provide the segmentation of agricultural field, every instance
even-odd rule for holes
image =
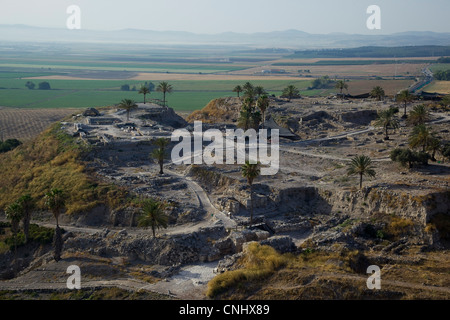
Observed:
[[[433,81],[431,84],[424,88],[424,91],[434,93],[446,94],[450,94],[450,81]]]
[[[60,108],[50,109],[26,109],[6,108],[0,107],[0,136],[3,140],[12,139],[14,138],[23,141],[30,140],[45,129],[51,124],[64,118],[74,113],[77,113],[81,110],[68,108],[64,109]]]
[[[450,70],[450,64],[444,63],[439,63],[437,64],[433,64],[430,68],[430,69],[432,72],[443,71]]]
[[[125,98],[141,102],[144,98],[135,91],[122,91],[121,86],[125,84],[137,90],[146,81],[150,81],[157,86],[160,81],[168,81],[173,87],[173,92],[167,96],[168,105],[178,111],[186,112],[201,109],[212,99],[236,95],[231,90],[237,85],[249,81],[256,85],[264,87],[269,94],[279,95],[285,86],[292,85],[298,87],[302,96],[325,96],[337,92],[332,86],[326,89],[307,90],[315,78],[327,75],[332,79],[350,79],[348,92],[353,95],[369,92],[374,86],[381,85],[388,95],[393,95],[413,82],[412,77],[420,75],[421,69],[436,59],[431,57],[391,59],[387,58],[287,58],[293,52],[280,50],[243,50],[242,48],[205,46],[201,47],[158,47],[134,46],[120,47],[109,45],[98,46],[77,44],[73,46],[28,45],[0,45],[0,106],[19,108],[77,108],[98,107],[115,105]],[[25,87],[27,80],[36,84],[45,81],[50,82],[51,90],[30,90]],[[162,100],[162,94],[158,92],[151,92],[147,99]],[[282,73],[272,72],[261,72],[274,69],[281,69]]]

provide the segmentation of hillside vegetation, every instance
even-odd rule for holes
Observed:
[[[60,123],[56,123],[33,140],[25,143],[12,151],[0,155],[0,169],[2,173],[0,177],[0,211],[9,204],[17,200],[22,194],[29,193],[37,200],[38,207],[44,209],[43,195],[52,188],[62,188],[67,196],[66,206],[68,215],[92,209],[101,204],[112,206],[118,205],[118,200],[112,199],[122,199],[118,195],[124,193],[124,191],[112,185],[96,181],[86,167],[82,159],[90,150],[82,142],[71,137],[62,131]]]

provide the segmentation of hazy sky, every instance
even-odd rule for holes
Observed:
[[[329,33],[336,32],[368,34],[373,33],[387,34],[405,31],[423,31],[450,32],[450,20],[447,16],[450,12],[450,0],[279,0],[0,0],[0,24],[24,24],[36,26],[65,28],[68,15],[65,11],[69,5],[78,5],[81,10],[81,25],[82,29],[105,30],[113,30],[129,28],[155,30],[186,31],[198,33],[218,33],[230,31],[248,33],[295,29],[311,33]],[[366,28],[366,21],[369,16],[366,12],[368,5],[378,5],[381,9],[381,31],[371,31]]]

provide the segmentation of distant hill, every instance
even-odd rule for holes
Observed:
[[[170,31],[158,31],[131,29],[127,29],[115,31],[73,30],[52,28],[44,28],[21,25],[0,25],[0,41],[31,42],[58,42],[62,43],[75,42],[118,43],[161,44],[217,45],[235,45],[264,48],[276,47],[296,49],[341,48],[349,48],[367,46],[426,46],[430,45],[445,46],[450,46],[450,33],[420,32],[406,32],[387,35],[364,35],[339,33],[325,34],[311,34],[296,30],[291,30],[250,34],[229,32],[218,34],[197,34],[188,32]]]
[[[436,56],[434,57],[450,56],[450,46],[437,46],[425,45],[427,46],[418,45],[416,46],[388,47],[376,47],[372,46],[368,47],[351,48],[341,49],[322,49],[298,51],[288,57],[293,58],[312,58],[310,57],[319,58],[390,58],[394,57],[398,58],[413,57],[429,57]]]

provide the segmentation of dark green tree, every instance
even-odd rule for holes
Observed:
[[[388,129],[390,128],[394,130],[398,129],[399,127],[399,122],[395,116],[394,111],[392,108],[381,111],[379,111],[377,120],[375,122],[375,126],[382,127],[385,131],[385,140],[389,140]]]
[[[413,110],[410,111],[407,121],[408,124],[414,126],[420,125],[424,125],[426,123],[425,122],[429,121],[430,116],[429,111],[427,106],[423,105],[418,105],[413,107]]]
[[[59,226],[59,217],[65,207],[65,201],[66,197],[62,189],[54,188],[45,194],[45,204],[47,207],[53,214],[56,220],[56,226],[53,243],[54,245],[54,259],[58,262],[61,258],[62,248],[63,246],[62,231]]]
[[[291,100],[292,99],[296,98],[300,98],[300,94],[299,89],[292,85],[290,85],[283,89],[281,97],[289,98],[288,99],[289,103]]]
[[[385,92],[383,88],[379,86],[375,86],[370,93],[371,97],[375,98],[379,101],[381,101],[385,96]]]
[[[138,107],[134,100],[128,99],[123,99],[118,106],[119,106],[119,108],[125,109],[127,113],[127,121],[129,121],[130,115],[131,110],[135,109]]]
[[[166,94],[174,92],[173,91],[173,86],[166,82],[160,82],[156,90],[156,91],[164,93],[163,94],[163,105],[166,106],[167,106],[166,101]]]
[[[237,94],[238,99],[240,97],[240,93],[243,92],[243,88],[239,85],[237,85],[237,86],[233,88],[233,92],[237,93]]]
[[[370,157],[363,155],[359,156],[357,156],[351,160],[351,162],[349,165],[347,172],[348,175],[359,175],[360,179],[360,189],[362,189],[363,177],[363,176],[368,175],[369,177],[373,177],[377,174],[372,166],[372,161]]]
[[[149,94],[150,94],[150,89],[146,86],[142,85],[140,88],[138,93],[144,95],[144,104],[146,104],[146,95]]]
[[[138,226],[146,228],[151,227],[152,229],[153,237],[156,237],[156,229],[167,228],[168,224],[168,217],[165,213],[165,204],[152,198],[150,198],[142,201],[140,205],[142,213],[138,219]]]
[[[399,103],[403,103],[404,105],[404,113],[403,118],[406,118],[407,116],[407,105],[414,100],[414,96],[408,91],[410,90],[402,90],[396,97],[396,101]]]
[[[22,208],[23,214],[23,227],[25,239],[25,243],[27,243],[29,239],[29,227],[33,210],[35,209],[35,202],[33,198],[32,198],[30,194],[25,194],[19,198],[17,202],[19,203]]]
[[[164,174],[163,169],[164,159],[165,161],[166,155],[166,146],[170,144],[170,140],[163,138],[159,138],[154,141],[154,143],[158,148],[153,150],[152,154],[151,155],[158,163],[160,167],[160,171],[159,174]]]

